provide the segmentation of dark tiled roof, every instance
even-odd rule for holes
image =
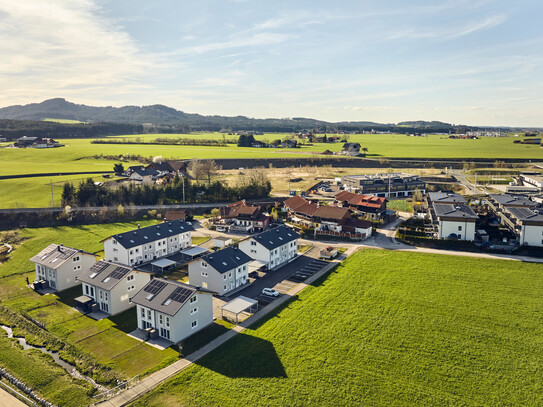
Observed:
[[[458,193],[449,193],[438,192],[434,193],[429,193],[428,195],[432,203],[438,203],[459,204],[465,204],[466,200]]]
[[[133,172],[136,174],[143,177],[144,176],[155,176],[159,174],[158,171],[157,171],[153,169],[137,169]]]
[[[181,283],[176,281],[159,278],[154,278],[130,300],[134,303],[152,309],[170,316],[174,316],[193,295],[197,292],[204,292],[214,294],[214,292],[187,284]]]
[[[356,228],[361,228],[366,229],[372,226],[371,222],[367,220],[362,220],[350,217],[350,218],[345,219],[342,223],[343,226],[351,227]]]
[[[226,248],[205,256],[201,258],[221,274],[252,261],[250,257],[236,247],[231,246]]]
[[[251,237],[256,241],[262,245],[269,250],[272,250],[285,244],[291,241],[293,241],[299,238],[299,234],[292,229],[285,226],[280,226]]]
[[[194,230],[194,228],[186,222],[182,220],[175,220],[173,221],[159,224],[111,236],[111,238],[115,239],[125,248],[130,248],[173,236],[176,235]]]
[[[524,207],[520,208],[514,207],[510,207],[505,210],[510,213],[516,219],[521,222],[527,222],[525,221],[534,222],[543,222],[543,215],[530,209]]]
[[[534,207],[537,205],[528,198],[521,196],[505,194],[491,194],[490,197],[499,204],[505,206],[515,206]]]
[[[458,218],[473,219],[477,219],[478,217],[471,207],[467,205],[438,204],[434,204],[433,208],[438,218]]]
[[[94,256],[94,254],[88,253],[81,250],[67,247],[55,244],[51,244],[39,253],[30,259],[30,261],[40,264],[52,269],[57,269],[61,265],[78,253],[89,254]]]
[[[86,283],[108,291],[112,289],[133,269],[131,268],[117,263],[101,260],[82,273],[78,278],[78,281]]]

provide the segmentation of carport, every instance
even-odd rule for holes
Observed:
[[[258,301],[244,296],[240,296],[235,299],[227,303],[221,307],[221,318],[224,318],[224,312],[235,315],[236,325],[238,322],[238,316],[242,313],[247,312],[252,314],[257,310],[258,306]]]
[[[152,268],[152,272],[154,272],[154,267],[156,267],[160,268],[162,275],[164,272],[164,268],[177,264],[175,261],[164,258],[165,259],[160,259],[152,262],[151,264]]]
[[[198,246],[194,246],[181,252],[184,256],[188,256],[194,259],[201,256],[209,250],[206,249]]]

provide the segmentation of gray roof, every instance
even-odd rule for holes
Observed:
[[[429,197],[432,203],[446,203],[461,204],[465,204],[466,200],[461,195],[457,193],[439,192],[433,192],[428,194]]]
[[[439,204],[438,204],[434,204],[433,208],[438,218],[454,218],[477,219],[478,217],[477,215],[470,206],[466,205]]]
[[[134,269],[117,263],[101,260],[87,270],[86,270],[78,277],[78,281],[86,283],[108,291],[112,289],[125,277]]]
[[[90,255],[95,256],[94,254],[88,253],[81,250],[63,246],[55,244],[50,244],[50,245],[34,256],[29,261],[40,264],[52,269],[56,269],[66,262],[69,259],[73,257],[77,253]]]
[[[504,194],[491,194],[490,197],[499,204],[505,206],[518,206],[533,207],[537,204],[525,197],[516,195]]]
[[[252,260],[249,256],[237,248],[237,247],[231,246],[213,253],[202,257],[201,259],[206,262],[217,271],[222,274],[227,272],[235,268],[251,262]]]
[[[359,150],[361,146],[359,145],[361,144],[357,143],[347,142],[348,143],[344,143],[343,148],[345,150],[350,150],[352,149]]]
[[[520,222],[527,222],[525,221],[534,222],[543,222],[543,215],[530,209],[522,207],[522,208],[511,207],[507,209],[507,213],[508,212]]]
[[[137,169],[133,172],[136,174],[143,177],[144,176],[155,176],[159,174],[159,172],[153,169]]]
[[[252,237],[256,241],[263,245],[263,246],[269,250],[272,250],[285,244],[296,239],[300,238],[299,234],[292,229],[282,225],[282,226],[277,227],[261,233]]]
[[[197,292],[202,292],[214,294],[212,291],[171,280],[159,278],[154,278],[130,300],[134,303],[152,309],[170,316],[174,316],[193,295]]]
[[[176,220],[146,227],[114,235],[110,237],[115,239],[125,248],[130,248],[173,236],[182,233],[193,231],[193,227],[183,220]]]

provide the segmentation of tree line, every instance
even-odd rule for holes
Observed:
[[[81,182],[78,186],[68,182],[64,183],[61,201],[62,206],[80,207],[87,206],[145,205],[155,205],[189,203],[232,202],[244,199],[257,199],[269,196],[272,188],[270,182],[262,172],[255,171],[241,177],[236,186],[230,186],[218,181],[213,181],[210,176],[209,182],[193,183],[187,178],[176,176],[171,183],[165,186],[148,185],[122,184],[115,188],[96,185],[91,178]]]

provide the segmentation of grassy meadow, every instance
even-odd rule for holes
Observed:
[[[134,406],[149,407],[238,405],[341,406],[367,405],[406,406],[480,406],[541,405],[543,401],[541,360],[543,356],[543,280],[542,265],[518,262],[447,256],[428,254],[367,249],[354,254],[324,280],[305,290],[285,307],[251,329],[239,335],[136,402]]]

